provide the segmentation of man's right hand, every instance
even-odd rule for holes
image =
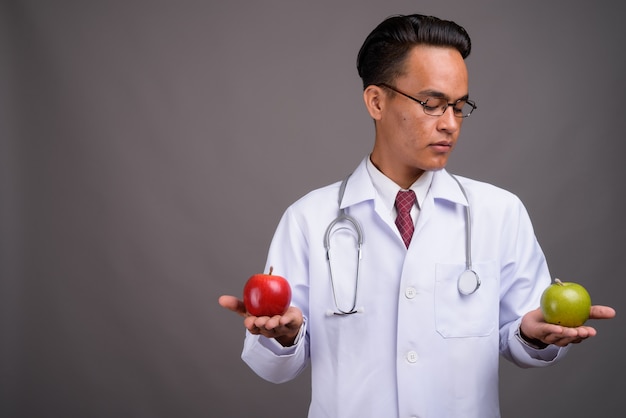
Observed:
[[[218,301],[221,306],[238,314],[244,318],[244,326],[251,334],[258,335],[262,335],[268,338],[274,338],[282,345],[286,347],[293,345],[303,323],[303,315],[299,308],[292,306],[282,315],[268,316],[254,316],[248,313],[246,309],[243,301],[234,296],[226,295],[221,295]]]

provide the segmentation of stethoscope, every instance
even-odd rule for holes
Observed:
[[[353,217],[346,213],[345,209],[341,205],[350,174],[340,185],[338,196],[339,215],[328,225],[324,237],[324,244],[326,251],[326,257],[328,264],[333,298],[336,310],[335,311],[329,310],[327,315],[348,315],[358,313],[364,311],[362,307],[357,308],[358,284],[360,276],[360,263],[362,256],[363,234],[362,229],[358,221]],[[331,247],[330,242],[331,236],[336,225],[341,222],[347,222],[348,226],[342,226],[341,229],[348,228],[351,226],[356,236],[357,264],[353,298],[351,308],[347,310],[343,310],[339,305],[335,289],[335,280],[333,273],[330,252]],[[466,267],[457,280],[457,287],[460,294],[466,296],[470,295],[476,292],[481,285],[481,281],[478,275],[472,268],[471,245],[471,239],[472,235],[471,226],[471,210],[468,197],[464,188],[458,179],[453,174],[449,173],[458,185],[468,204],[465,208],[466,220],[465,224],[466,234],[466,241],[465,245],[466,253]]]

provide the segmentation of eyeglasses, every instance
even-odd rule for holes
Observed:
[[[475,103],[468,99],[460,99],[453,103],[448,103],[445,98],[437,97],[430,97],[423,101],[409,95],[391,86],[384,83],[381,83],[377,85],[387,88],[412,100],[420,104],[423,108],[425,114],[433,116],[443,116],[448,107],[452,107],[454,116],[456,117],[463,118],[469,117],[477,107]]]

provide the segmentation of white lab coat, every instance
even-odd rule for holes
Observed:
[[[522,314],[538,307],[541,293],[551,280],[544,256],[537,242],[526,210],[516,196],[494,186],[460,177],[471,204],[472,216],[472,266],[483,282],[476,293],[465,297],[457,291],[457,278],[465,269],[465,199],[459,187],[444,169],[436,172],[418,218],[410,247],[405,248],[391,215],[382,208],[363,161],[349,178],[342,204],[348,213],[359,221],[364,232],[357,305],[363,312],[345,316],[328,314],[336,310],[323,240],[326,227],[338,214],[338,183],[311,192],[290,206],[282,217],[270,247],[266,269],[273,265],[274,273],[289,278],[293,292],[292,304],[300,308],[306,318],[302,337],[294,347],[282,348],[276,341],[247,333],[242,358],[259,376],[279,384],[292,379],[310,362],[312,366],[312,397],[309,413],[310,418],[469,417],[486,418],[499,416],[498,387],[498,363],[500,354],[522,367],[541,367],[557,361],[567,350],[552,346],[542,350],[533,350],[521,342],[516,334]],[[345,311],[351,307],[354,290],[356,255],[351,231],[341,228],[330,241],[337,250],[332,257],[337,302]]]

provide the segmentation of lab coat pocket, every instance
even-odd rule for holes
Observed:
[[[458,279],[466,268],[465,264],[436,264],[435,304],[435,317],[437,332],[445,338],[478,337],[490,335],[497,328],[499,307],[499,283],[497,266],[495,262],[474,263],[473,269],[479,276],[481,283],[479,288],[473,293],[469,295],[462,295],[458,289]]]

